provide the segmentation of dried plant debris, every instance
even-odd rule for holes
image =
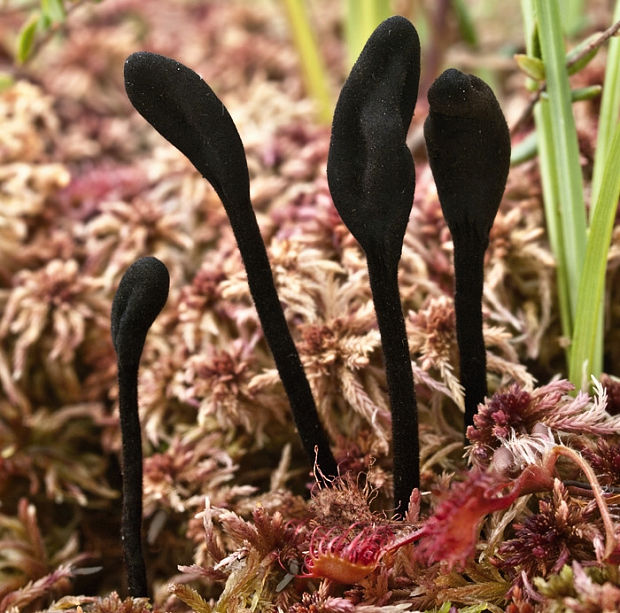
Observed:
[[[443,217],[444,189],[436,183],[419,143],[427,110],[422,90],[411,120],[417,83],[415,51],[393,64],[371,55],[387,46],[391,35],[413,36],[402,20],[387,22],[354,72],[343,98],[360,102],[333,130],[315,125],[281,13],[271,3],[110,1],[79,4],[62,33],[0,93],[0,610],[12,613],[190,613],[320,613],[615,611],[619,606],[620,385],[617,371],[592,382],[591,393],[579,392],[558,376],[563,352],[555,296],[554,265],[544,228],[539,177],[532,163],[511,169],[493,225],[482,227],[484,279],[481,307],[487,393],[463,439],[463,413],[468,402],[461,364],[453,265],[458,243]],[[346,130],[371,129],[385,102],[397,110],[390,140],[403,165],[404,207],[391,216],[358,195],[368,214],[399,226],[384,245],[402,314],[415,389],[419,439],[419,488],[411,488],[396,502],[393,410],[368,256],[382,252],[353,210],[357,204],[335,194],[341,220],[328,188],[353,163],[353,173],[370,160],[368,183],[379,195],[396,173],[381,167],[381,151],[365,151],[363,136],[349,158],[338,139]],[[128,597],[121,538],[122,446],[118,371],[110,320],[114,294],[128,268],[140,258],[157,258],[171,274],[168,300],[144,340],[137,380],[138,410],[143,458],[141,538],[146,568],[146,597]],[[129,106],[122,82],[123,60],[140,48],[184,61],[220,96],[215,122],[225,104],[243,142],[226,151],[237,161],[209,156],[211,186]],[[221,201],[233,194],[252,207],[281,312],[278,316],[291,338],[334,463],[333,470],[299,441],[287,396],[255,305],[266,287],[253,281]],[[608,261],[606,365],[618,364],[620,234],[617,219]],[[327,9],[317,24],[331,72],[343,83],[340,16]],[[590,103],[580,107],[580,146],[586,167],[593,151],[597,108]],[[370,88],[353,87],[369,67],[385,75]],[[414,142],[415,194],[406,148]],[[331,147],[342,148],[338,165],[327,167]],[[15,16],[1,11],[0,22],[15,30]],[[219,156],[231,133],[213,146]],[[441,111],[432,98],[431,115]]]

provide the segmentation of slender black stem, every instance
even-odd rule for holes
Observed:
[[[311,389],[296,347],[290,333],[275,286],[267,254],[254,213],[248,200],[245,210],[236,207],[231,211],[227,208],[231,225],[246,269],[249,287],[260,319],[263,332],[274,358],[278,371],[290,403],[295,423],[306,453],[312,462],[316,459],[319,470],[315,476],[323,482],[323,475],[328,480],[337,475],[337,465],[330,448],[328,439],[320,422]]]
[[[127,571],[129,595],[133,597],[147,597],[147,586],[145,564],[142,549],[142,488],[143,478],[141,434],[138,410],[137,389],[138,365],[119,364],[118,373],[120,418],[122,435],[122,533],[123,551]]]
[[[465,433],[468,426],[473,425],[473,418],[477,411],[478,404],[483,402],[487,392],[486,369],[486,353],[483,335],[482,303],[483,283],[483,265],[486,246],[485,242],[469,233],[453,233],[455,277],[455,303],[457,338],[460,357],[460,379],[465,391]]]
[[[392,415],[394,497],[396,514],[403,518],[407,510],[412,490],[419,487],[420,471],[417,406],[414,387],[410,355],[398,286],[397,267],[388,266],[381,256],[366,252],[370,282],[382,343]]]
[[[420,68],[420,44],[416,29],[404,17],[394,16],[381,23],[369,38],[342,89],[334,114],[327,168],[328,184],[336,207],[342,219],[366,253],[372,294],[381,336],[392,415],[395,511],[401,516],[405,515],[412,490],[419,485],[419,448],[416,404],[411,364],[397,281],[397,273],[404,238],[412,206],[415,186],[415,167],[405,140],[417,98]]]
[[[505,187],[510,163],[510,137],[504,116],[491,88],[476,76],[464,74],[455,69],[448,69],[433,83],[428,93],[429,113],[424,126],[428,155],[444,217],[450,229],[454,246],[456,327],[460,357],[461,383],[465,390],[465,437],[468,426],[472,425],[477,406],[487,394],[485,349],[483,337],[481,304],[483,288],[483,262],[491,228],[499,207]]]
[[[125,66],[125,80],[127,92],[136,109],[168,140],[182,151],[200,172],[213,186],[220,197],[227,213],[246,269],[250,289],[267,342],[271,350],[291,406],[292,413],[305,450],[311,463],[316,459],[319,467],[317,478],[323,475],[329,479],[337,475],[337,466],[318,416],[318,412],[298,353],[290,333],[275,287],[266,251],[250,201],[248,170],[243,145],[237,130],[227,110],[208,85],[193,71],[172,59],[149,53],[136,53],[129,57]]]
[[[120,422],[122,437],[122,487],[123,491],[121,532],[124,557],[127,570],[129,595],[133,597],[148,597],[145,566],[142,550],[142,444],[138,408],[138,372],[140,360],[148,330],[166,302],[170,279],[165,265],[154,257],[144,257],[133,263],[123,275],[112,304],[111,317],[111,336],[117,356]]]

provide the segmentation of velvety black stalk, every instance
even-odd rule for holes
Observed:
[[[507,178],[510,160],[510,139],[507,125],[496,98],[487,84],[477,77],[449,68],[431,86],[428,95],[430,112],[425,123],[424,131],[430,165],[433,173],[443,213],[452,235],[454,245],[456,325],[460,357],[461,382],[465,389],[465,430],[471,425],[479,403],[483,402],[487,392],[486,375],[486,358],[483,338],[481,305],[483,285],[483,259],[489,240],[489,233],[500,204]]]
[[[122,542],[127,573],[129,594],[133,597],[147,597],[146,571],[142,549],[142,452],[137,389],[139,362],[148,330],[165,303],[168,295],[169,277],[166,267],[156,258],[146,257],[137,261],[127,270],[120,283],[112,305],[111,322],[112,339],[117,355],[120,421],[122,437]]]
[[[459,232],[453,240],[454,246],[455,292],[454,296],[456,317],[456,328],[460,359],[460,380],[465,392],[465,428],[473,423],[473,417],[477,411],[478,404],[482,402],[487,394],[486,367],[486,353],[483,335],[483,324],[481,304],[482,300],[484,270],[483,272],[484,256],[487,245],[475,237],[468,237]]]
[[[142,548],[142,495],[143,475],[141,437],[137,393],[138,368],[119,365],[118,375],[120,422],[122,437],[122,497],[121,534],[124,558],[126,569],[129,595],[133,597],[146,597],[148,594],[145,563]]]
[[[320,423],[317,410],[307,378],[296,347],[292,338],[276,291],[268,258],[256,219],[251,207],[243,220],[235,223],[231,217],[231,225],[246,269],[249,286],[266,340],[270,348],[291,407],[295,423],[307,456],[312,463],[316,460],[319,469],[316,473],[315,477],[327,485],[337,474],[337,466],[330,449],[327,437]]]
[[[366,252],[372,295],[381,337],[392,416],[394,479],[394,497],[395,513],[402,518],[406,514],[412,490],[419,487],[420,464],[419,453],[417,404],[415,394],[409,349],[399,293],[397,268],[387,265],[379,253]]]
[[[275,287],[266,251],[250,200],[248,169],[242,142],[228,111],[206,83],[193,71],[172,59],[149,53],[135,53],[127,59],[125,67],[125,84],[127,93],[133,105],[158,132],[185,154],[203,176],[212,184],[222,201],[228,216],[246,269],[249,287],[266,338],[288,397],[297,429],[310,462],[316,461],[320,469],[316,476],[331,478],[337,474],[337,465],[329,447],[328,439],[320,423],[315,403],[297,350],[290,333]]]
[[[394,459],[395,505],[397,515],[404,516],[413,488],[419,487],[419,446],[417,420],[417,409],[410,358],[397,281],[397,272],[405,233],[413,201],[415,174],[412,156],[406,144],[407,133],[417,98],[420,50],[418,36],[413,26],[403,17],[392,17],[379,25],[366,44],[343,87],[335,110],[327,169],[328,181],[334,203],[342,219],[366,253],[373,298],[381,335],[391,404]]]

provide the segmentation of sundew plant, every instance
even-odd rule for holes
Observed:
[[[612,611],[620,609],[620,379],[620,227],[617,209],[620,192],[620,4],[551,0],[512,2],[240,2],[58,1],[26,5],[8,2],[0,11],[6,41],[0,105],[0,612],[265,612],[308,613]]]

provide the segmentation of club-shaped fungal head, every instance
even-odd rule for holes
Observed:
[[[126,92],[134,107],[160,134],[181,151],[213,186],[227,209],[229,216],[234,215],[234,205],[249,206],[249,176],[243,144],[227,109],[201,77],[183,64],[164,56],[147,52],[136,52],[126,59],[124,72]]]
[[[329,186],[335,206],[344,222],[366,252],[379,252],[391,267],[397,264],[400,258],[403,240],[412,205],[415,180],[413,159],[405,141],[417,99],[420,67],[420,45],[416,30],[406,18],[395,16],[382,22],[368,40],[341,91],[334,115],[327,168]]]
[[[169,272],[161,261],[153,257],[143,257],[132,264],[123,275],[113,301],[111,313],[111,336],[120,366],[137,369],[148,330],[166,302],[169,288]]]
[[[489,232],[497,212],[504,191],[510,163],[510,139],[508,127],[498,102],[490,87],[476,76],[465,74],[455,69],[448,69],[437,78],[428,92],[429,114],[425,122],[424,131],[429,160],[444,216],[454,238],[460,233],[465,233],[487,245]]]

